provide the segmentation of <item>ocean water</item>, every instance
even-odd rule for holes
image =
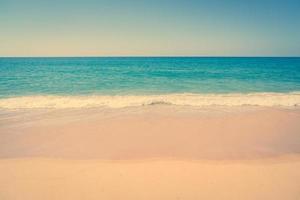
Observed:
[[[55,107],[59,108],[76,107],[95,107],[99,106],[120,107],[159,104],[191,105],[195,106],[218,105],[232,105],[295,106],[300,105],[300,58],[276,58],[250,57],[244,58],[232,57],[84,57],[80,58],[0,58],[0,108],[24,108]]]

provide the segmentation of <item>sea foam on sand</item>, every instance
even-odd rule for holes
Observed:
[[[110,96],[102,95],[80,96],[25,96],[5,98],[0,99],[0,108],[5,109],[20,109],[24,108],[28,109],[33,108],[80,108],[101,107],[120,108],[137,106],[141,106],[161,104],[169,104],[181,106],[198,106],[198,107],[219,105],[217,106],[240,106],[244,105],[263,106],[273,107],[276,106],[284,106],[291,107],[300,105],[300,92],[292,92],[290,93],[255,93],[243,94],[239,93],[225,94],[177,94],[155,95],[127,95],[119,96],[121,95]]]

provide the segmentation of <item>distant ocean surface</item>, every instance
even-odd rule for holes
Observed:
[[[234,57],[83,57],[81,58],[0,58],[0,108],[14,109],[19,108],[58,108],[81,107],[98,107],[102,106],[115,107],[138,106],[143,105],[166,104],[200,106],[215,105],[233,105],[294,106],[300,105],[300,58],[278,58],[248,57],[244,58]]]

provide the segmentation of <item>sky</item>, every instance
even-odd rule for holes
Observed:
[[[0,56],[300,56],[300,0],[188,0],[0,0]]]

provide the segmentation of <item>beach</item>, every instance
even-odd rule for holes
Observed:
[[[55,110],[43,109],[26,111],[2,112],[0,131],[0,177],[0,199],[148,199],[293,199],[298,199],[300,195],[299,185],[300,177],[299,169],[300,135],[300,110],[295,109],[247,106],[241,107],[209,107],[205,108],[183,107],[167,105],[154,105],[138,108],[104,109],[65,109]]]
[[[218,108],[195,109],[187,107],[153,105],[149,107],[117,109],[82,109],[25,111],[4,116],[1,125],[0,158],[36,157],[78,159],[100,159],[109,160],[167,158],[194,160],[203,159],[252,159],[300,153],[299,136],[300,128],[299,124],[300,118],[299,109],[282,109],[254,107]]]
[[[269,1],[215,0],[152,0],[144,1],[116,0],[42,0],[0,0],[0,200],[300,200],[300,11],[300,0]]]
[[[300,174],[299,171],[300,163],[298,158],[280,158],[273,160],[259,160],[248,162],[233,162],[229,161],[219,162],[195,161],[154,160],[126,161],[76,160],[48,159],[36,158],[0,160],[1,179],[0,184],[0,199],[20,199],[24,200],[37,199],[55,200],[64,199],[68,200],[85,199],[181,199],[231,199],[236,200],[243,199],[247,200],[256,199],[270,199],[279,200],[283,199],[296,200],[300,198],[299,189]]]
[[[299,182],[300,150],[300,58],[236,57],[76,57],[61,58],[0,58],[0,200],[30,200],[47,199],[51,200],[102,199],[106,200],[117,199],[132,200],[149,199],[184,200],[207,199],[230,200],[275,199],[298,200],[300,196]]]

